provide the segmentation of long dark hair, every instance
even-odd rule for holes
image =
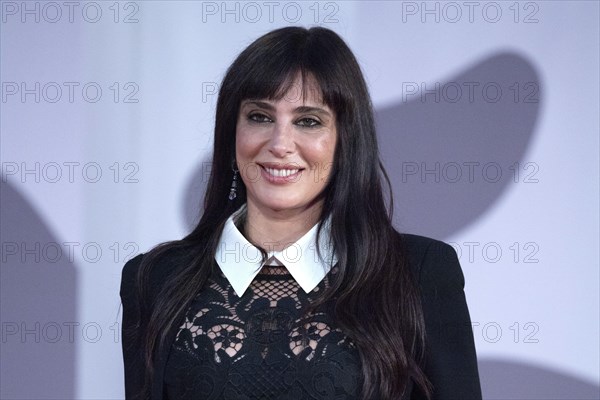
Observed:
[[[331,239],[338,262],[338,272],[328,288],[312,304],[311,311],[329,299],[335,299],[335,318],[341,329],[352,338],[360,354],[364,381],[362,398],[400,399],[411,379],[429,399],[432,388],[422,369],[425,335],[424,322],[418,290],[402,249],[401,237],[391,224],[393,206],[390,183],[379,157],[371,100],[360,68],[352,52],[340,37],[331,30],[320,27],[309,28],[287,27],[270,32],[253,42],[240,54],[229,68],[221,85],[217,105],[212,168],[204,200],[204,212],[195,229],[183,239],[162,244],[153,249],[144,257],[138,275],[141,304],[145,304],[149,270],[165,252],[175,248],[185,248],[189,258],[165,284],[150,309],[142,310],[144,325],[143,338],[146,366],[146,383],[143,398],[148,396],[154,363],[153,354],[168,345],[166,338],[168,330],[179,322],[189,303],[203,287],[213,267],[216,248],[227,218],[247,200],[243,182],[239,181],[237,199],[228,201],[235,152],[236,124],[241,101],[245,99],[279,99],[285,94],[298,74],[307,82],[307,77],[313,77],[320,88],[323,101],[335,112],[338,134],[331,176],[322,194],[323,201],[320,222],[331,216]],[[382,182],[387,184],[389,197],[387,207]]]

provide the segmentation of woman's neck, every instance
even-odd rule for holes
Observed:
[[[305,209],[297,210],[285,210],[277,211],[258,207],[250,202],[247,203],[247,208],[243,231],[245,236],[250,242],[260,246],[269,251],[281,251],[285,248],[294,243],[303,236],[319,221],[322,205],[321,201]]]

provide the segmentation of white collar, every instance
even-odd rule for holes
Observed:
[[[330,218],[324,222],[319,248],[324,260],[319,259],[315,244],[318,222],[309,231],[296,242],[280,252],[274,251],[268,251],[268,260],[273,256],[285,266],[289,272],[307,294],[311,292],[322,280],[337,260],[332,248],[329,244],[330,236]],[[229,281],[238,296],[241,297],[262,267],[260,251],[245,238],[235,225],[234,220],[242,213],[246,211],[246,203],[241,208],[232,214],[226,222],[216,251],[215,258],[221,270]]]

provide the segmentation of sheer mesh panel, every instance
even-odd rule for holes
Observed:
[[[172,346],[165,374],[167,392],[170,399],[358,399],[361,378],[360,359],[352,340],[337,327],[331,315],[331,304],[326,304],[309,316],[303,311],[317,294],[328,287],[330,275],[337,273],[337,267],[333,268],[314,290],[307,294],[283,266],[264,266],[242,297],[238,297],[226,278],[219,270],[211,278],[207,287],[199,293],[190,306]]]

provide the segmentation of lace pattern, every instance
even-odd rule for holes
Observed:
[[[337,267],[332,268],[329,273],[311,293],[306,294],[283,266],[264,266],[243,296],[239,298],[220,269],[212,275],[206,288],[199,293],[190,306],[171,349],[165,374],[166,391],[169,399],[357,399],[360,392],[361,375],[359,355],[353,343],[334,323],[328,312],[330,308],[327,304],[308,315],[303,311],[315,295],[327,288],[330,275],[337,273]]]

